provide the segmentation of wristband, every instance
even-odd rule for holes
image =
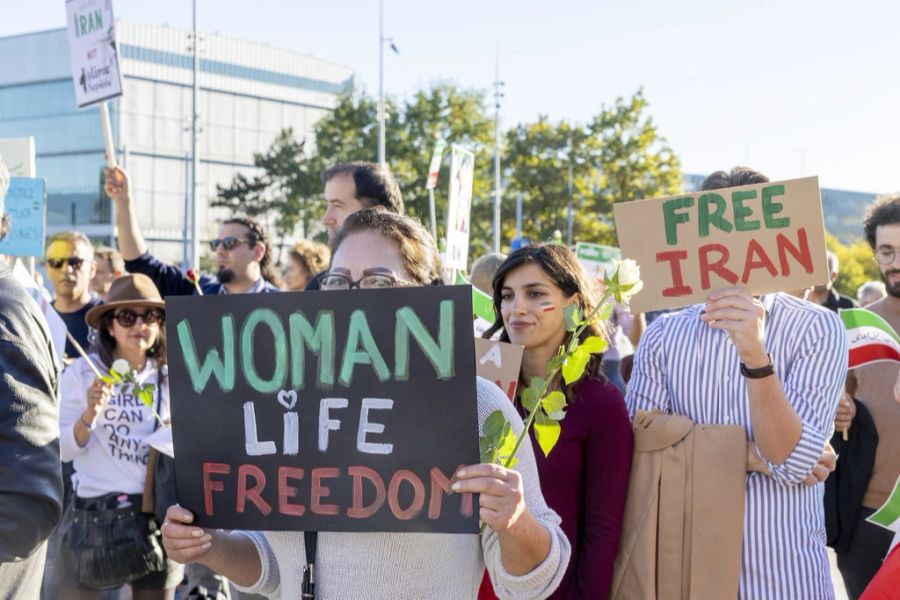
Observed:
[[[756,379],[761,379],[773,375],[775,371],[775,368],[770,355],[767,355],[769,360],[769,364],[765,366],[757,368],[748,368],[742,361],[740,364],[740,372],[745,378]]]
[[[84,427],[89,431],[93,431],[94,428],[94,424],[89,424],[85,422],[82,415],[80,419],[81,422]]]

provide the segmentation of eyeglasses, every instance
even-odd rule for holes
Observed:
[[[875,258],[879,264],[885,266],[890,265],[894,262],[895,256],[900,250],[900,248],[896,248],[888,246],[878,247],[875,253]]]
[[[228,236],[222,239],[216,239],[210,240],[209,244],[213,252],[217,251],[219,245],[222,245],[226,251],[230,251],[242,243],[255,244],[253,240],[232,236]]]
[[[164,321],[164,315],[163,311],[157,308],[151,308],[141,313],[129,308],[125,308],[115,313],[114,317],[120,326],[127,328],[133,327],[139,317],[148,325],[155,325]]]
[[[66,257],[68,258],[52,259],[46,259],[46,265],[53,269],[61,269],[67,264],[75,270],[79,270],[85,262],[85,258],[75,257]]]
[[[325,273],[320,279],[320,289],[325,290],[348,290],[353,288],[364,289],[383,289],[397,287],[405,287],[415,285],[402,280],[390,274],[368,274],[355,281],[348,276],[340,273]]]

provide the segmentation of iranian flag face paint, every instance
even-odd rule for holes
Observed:
[[[552,301],[547,301],[540,304],[542,311],[546,313],[549,312],[555,311],[556,308]]]

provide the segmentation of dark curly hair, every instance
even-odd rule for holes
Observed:
[[[260,261],[260,266],[261,276],[268,282],[277,287],[281,287],[281,279],[273,264],[272,255],[272,245],[265,229],[263,225],[254,219],[246,217],[232,217],[222,223],[225,224],[236,224],[241,225],[250,230],[249,239],[251,247],[259,243],[265,244],[265,253]]]
[[[900,194],[880,196],[868,207],[863,224],[863,228],[866,239],[872,249],[876,249],[876,239],[875,235],[877,227],[884,225],[900,224]]]

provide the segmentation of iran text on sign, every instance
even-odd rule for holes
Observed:
[[[471,495],[451,494],[450,482],[458,467],[479,462],[473,339],[468,325],[472,313],[470,289],[460,286],[379,290],[325,291],[315,294],[255,294],[167,298],[167,327],[171,342],[169,360],[177,481],[180,503],[195,513],[199,526],[264,530],[477,532],[478,520]]]
[[[745,287],[755,294],[793,290],[823,283],[828,279],[823,217],[817,177],[805,178],[708,191],[656,199],[615,204],[614,211],[619,243],[623,257],[637,260],[645,287],[631,300],[631,309],[636,312],[689,305],[706,300],[710,292],[729,286]]]
[[[41,178],[36,179],[11,177],[3,208],[10,217],[10,228],[5,238],[0,241],[0,253],[15,256],[42,256],[44,252],[45,218],[45,181]]]
[[[66,5],[70,60],[77,106],[83,108],[122,95],[122,80],[119,64],[111,0],[67,0]]]

